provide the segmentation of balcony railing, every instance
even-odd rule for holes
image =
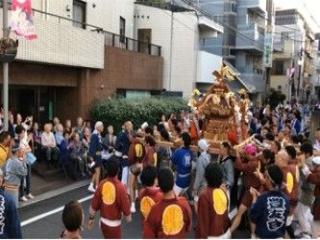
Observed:
[[[133,51],[135,52],[148,54],[154,56],[161,56],[161,46],[156,45],[141,41],[140,41],[130,38],[116,34],[104,31],[105,35],[105,42],[106,46],[109,46],[124,49],[129,51]]]
[[[256,24],[252,24],[254,25],[248,25],[238,26],[239,33],[237,34],[236,43],[236,48],[239,49],[251,49],[255,50],[260,51],[260,52],[264,50],[264,32],[262,32],[262,29]]]

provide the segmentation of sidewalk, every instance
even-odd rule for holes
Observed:
[[[75,181],[68,179],[64,178],[52,180],[46,180],[43,178],[34,174],[32,177],[32,186],[33,191],[32,192],[35,197],[34,199],[24,203],[20,203],[20,208],[23,208],[37,203],[57,196],[75,189],[81,188],[89,185],[90,181],[89,179]]]
[[[87,178],[81,179],[76,181],[64,176],[63,174],[56,170],[48,170],[40,165],[34,167],[32,171],[31,182],[31,191],[35,198],[24,203],[20,203],[20,209],[31,205],[48,199],[70,191],[76,189],[89,185],[91,179]]]

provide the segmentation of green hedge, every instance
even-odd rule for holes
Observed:
[[[174,112],[178,112],[182,110],[189,110],[187,103],[184,99],[180,98],[169,98],[147,97],[149,98],[125,99],[111,99],[100,101],[94,104],[91,111],[92,120],[97,121],[103,121],[107,125],[112,125],[115,127],[116,131],[120,130],[122,125],[125,121],[130,120],[133,122],[135,128],[139,128],[144,121],[148,122],[150,126],[158,123],[162,115],[164,114],[168,116]]]

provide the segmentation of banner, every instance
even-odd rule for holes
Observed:
[[[28,40],[33,40],[37,38],[33,21],[32,9],[31,0],[12,0],[11,17],[9,25],[11,30],[11,32],[13,32],[17,35],[23,37]]]
[[[272,60],[273,48],[273,40],[272,31],[267,31],[265,35],[264,48],[264,58],[263,56],[264,62],[264,67],[272,68],[272,64],[273,58]]]

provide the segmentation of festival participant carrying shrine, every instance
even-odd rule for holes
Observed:
[[[143,220],[145,220],[148,216],[151,210],[151,208],[163,198],[163,195],[161,191],[157,186],[157,168],[152,166],[148,166],[143,169],[143,170],[140,177],[141,182],[143,186],[143,187],[140,191],[139,195],[140,203],[140,211],[142,215]]]
[[[153,206],[145,222],[144,227],[143,238],[151,239],[158,238],[186,238],[187,233],[191,231],[192,223],[192,212],[190,207],[186,199],[182,197],[177,197],[173,190],[174,182],[174,178],[173,173],[169,168],[164,168],[160,170],[158,177],[159,182],[159,186],[163,194],[163,199],[158,203]]]
[[[207,182],[207,186],[202,193],[199,198],[198,205],[198,219],[196,231],[196,238],[204,239],[210,237],[227,239],[231,238],[231,234],[229,229],[230,225],[230,220],[228,216],[228,210],[229,200],[227,194],[225,190],[222,186],[223,180],[223,173],[221,168],[218,164],[214,163],[210,163],[205,170],[205,177]]]
[[[121,219],[123,214],[127,222],[131,222],[130,203],[127,192],[123,184],[118,180],[117,176],[119,168],[118,163],[115,159],[109,159],[105,164],[107,175],[106,179],[102,181],[96,191],[90,207],[89,214],[90,214],[89,219],[88,228],[92,229],[94,225],[94,221],[96,212],[100,210],[100,215],[101,229],[103,234],[105,238],[112,239],[121,239]]]

